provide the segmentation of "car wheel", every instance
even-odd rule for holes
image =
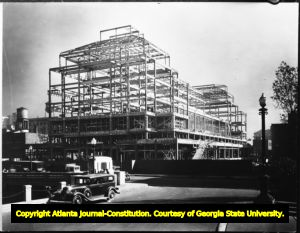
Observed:
[[[115,194],[114,190],[110,190],[108,193],[108,199],[111,200],[115,197],[116,194]]]
[[[92,194],[90,189],[86,189],[85,191],[84,189],[84,195],[88,198],[89,198],[93,195]]]
[[[82,204],[83,201],[81,196],[77,195],[73,198],[73,204]]]

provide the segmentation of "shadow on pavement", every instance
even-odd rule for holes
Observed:
[[[126,201],[126,204],[185,204],[190,203],[215,204],[236,203],[245,203],[249,204],[253,203],[256,197],[197,197],[193,198],[173,199],[167,199],[167,196],[166,199],[144,200],[146,199],[140,200],[132,200]],[[112,202],[112,204],[119,204],[118,200],[117,199]]]
[[[239,178],[239,179],[231,177],[176,177],[168,176],[166,177],[145,177],[144,179],[132,177],[131,183],[144,183],[150,186],[173,187],[184,187],[217,188],[240,189],[258,189],[258,183],[256,177],[246,178]]]

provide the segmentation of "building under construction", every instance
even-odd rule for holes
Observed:
[[[229,92],[226,85],[205,85],[193,86],[179,78],[179,72],[170,66],[170,55],[143,37],[143,34],[131,26],[126,26],[100,31],[100,40],[59,54],[59,67],[49,69],[49,82],[48,101],[46,108],[49,115],[50,154],[58,159],[69,158],[75,160],[87,155],[100,154],[111,156],[117,164],[126,161],[142,159],[197,159],[206,158],[219,159],[240,157],[240,150],[246,142],[246,116],[234,102],[234,97]],[[91,145],[92,138],[97,140],[97,144]]]

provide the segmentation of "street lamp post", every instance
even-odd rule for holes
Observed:
[[[89,174],[90,170],[90,164],[89,166],[90,161],[89,163],[90,157],[88,153],[86,156],[87,164],[87,169]]]
[[[92,146],[93,144],[93,172],[92,173],[96,172],[95,171],[95,147],[97,143],[97,140],[94,138],[93,138],[90,143]]]
[[[92,138],[91,142],[87,143],[93,145],[93,173],[95,173],[95,148],[96,144],[103,144],[103,142],[99,141],[98,141],[94,138]]]
[[[30,171],[32,171],[32,153],[33,147],[31,146],[29,147],[30,161]]]
[[[275,203],[275,199],[269,194],[268,182],[269,184],[269,176],[265,173],[267,173],[266,168],[266,149],[265,130],[265,115],[267,115],[267,108],[265,108],[266,104],[266,97],[265,99],[263,92],[262,95],[259,100],[259,103],[261,107],[259,110],[259,115],[263,116],[262,117],[262,137],[261,150],[262,167],[260,181],[260,194],[255,202],[260,203]]]
[[[263,92],[262,95],[259,100],[259,103],[261,107],[259,110],[259,115],[263,116],[262,117],[262,135],[261,152],[261,157],[263,165],[265,165],[266,159],[266,148],[265,131],[265,115],[267,115],[267,108],[265,108],[266,104],[266,97],[265,99]]]

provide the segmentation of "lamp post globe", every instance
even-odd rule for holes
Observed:
[[[261,97],[259,99],[259,103],[262,108],[264,108],[266,105],[266,97],[264,97],[264,93],[262,93]]]
[[[32,153],[33,147],[31,146],[29,146],[29,150],[28,148],[30,156],[30,171],[32,171]]]
[[[96,145],[97,144],[97,140],[94,138],[92,138],[91,143],[92,145]]]

